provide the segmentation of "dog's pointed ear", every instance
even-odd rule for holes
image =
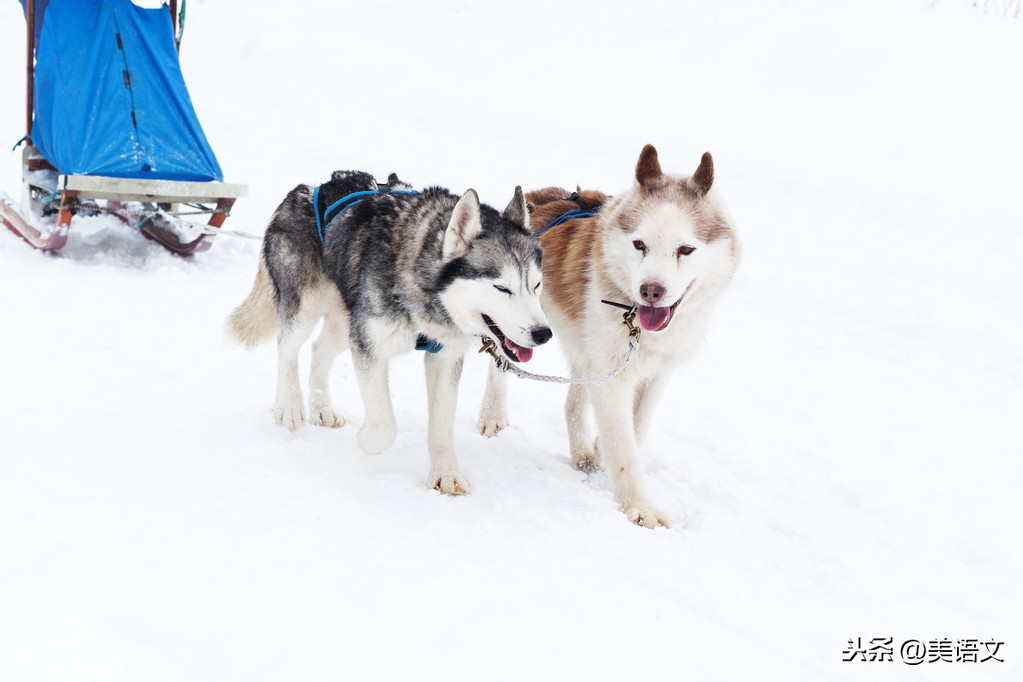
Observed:
[[[458,201],[455,206],[444,237],[443,256],[445,261],[464,255],[472,239],[482,231],[479,199],[475,190],[469,188]]]
[[[705,152],[701,157],[701,161],[699,166],[692,176],[692,181],[701,195],[707,194],[712,186],[714,178],[714,169],[712,156],[709,152]]]
[[[503,217],[507,220],[523,227],[528,231],[529,229],[528,209],[521,186],[516,186],[513,198],[503,212]]]
[[[647,144],[642,150],[636,168],[636,181],[640,187],[645,188],[655,182],[662,177],[662,171],[658,161],[657,152],[653,145]]]

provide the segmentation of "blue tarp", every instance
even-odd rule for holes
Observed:
[[[167,6],[149,9],[138,7],[128,0],[37,0],[36,19],[37,33],[34,117],[31,138],[44,157],[62,173],[134,178],[203,181],[222,180],[222,172],[197,119],[183,79],[174,42],[172,19]]]

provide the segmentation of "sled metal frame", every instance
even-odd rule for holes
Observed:
[[[5,200],[0,200],[0,222],[36,249],[52,251],[64,246],[79,199],[105,199],[111,207],[120,208],[129,200],[165,204],[183,202],[217,204],[207,225],[216,228],[221,228],[236,199],[247,196],[246,185],[215,182],[200,182],[117,178],[98,176],[62,175],[57,178],[61,201],[55,226],[45,237],[23,217],[13,205]],[[26,147],[23,153],[23,183],[27,183],[27,172],[37,170],[58,170],[36,153],[30,139],[34,112],[34,68],[35,0],[26,0],[27,47],[26,54]],[[185,255],[210,249],[213,235],[203,234],[189,242],[181,241],[175,233],[163,227],[154,219],[145,222],[139,229],[142,234],[176,253]],[[173,34],[177,40],[177,0],[169,0]],[[131,224],[125,216],[114,213],[121,221]]]
[[[53,250],[61,248],[67,242],[67,235],[70,223],[70,212],[62,208],[58,215],[57,224],[48,236],[44,237],[39,231],[25,220],[15,208],[4,199],[0,199],[0,221],[10,230],[19,236],[30,245],[39,250]]]
[[[55,231],[60,228],[64,214],[79,199],[102,199],[119,209],[126,202],[135,201],[161,204],[186,203],[216,203],[208,225],[217,229],[222,226],[236,199],[247,196],[247,189],[245,185],[211,182],[198,182],[116,178],[98,176],[71,175],[58,177],[58,187],[61,192],[61,207]],[[210,248],[214,235],[204,234],[189,242],[183,242],[171,231],[162,227],[156,219],[145,222],[139,230],[144,236],[157,242],[175,253],[184,254],[201,252]],[[130,224],[124,216],[114,213],[117,217]]]

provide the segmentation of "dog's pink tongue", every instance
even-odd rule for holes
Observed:
[[[671,307],[666,307],[638,306],[638,313],[639,319],[643,329],[651,331],[656,331],[660,329],[668,318],[671,312]]]
[[[528,362],[531,358],[534,349],[519,346],[506,337],[505,339],[505,344],[508,349],[512,351],[512,352],[520,362]]]

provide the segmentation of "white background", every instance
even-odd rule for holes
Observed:
[[[744,259],[697,360],[676,373],[642,457],[653,499],[677,521],[656,532],[632,526],[615,507],[608,478],[571,469],[561,411],[563,388],[512,381],[512,428],[489,441],[474,430],[486,360],[467,360],[455,429],[459,456],[473,494],[453,500],[426,488],[425,395],[420,356],[410,354],[391,368],[400,435],[392,450],[370,459],[354,445],[363,412],[347,356],[333,373],[335,402],[350,424],[337,432],[309,426],[294,436],[274,425],[275,349],[242,352],[226,343],[222,320],[248,292],[256,269],[258,243],[225,238],[193,260],[174,257],[109,217],[78,219],[61,254],[39,254],[5,231],[0,239],[0,678],[7,680],[982,680],[1023,680],[1023,552],[1020,541],[1023,432],[1023,130],[1020,89],[1023,23],[952,0],[585,2],[472,3],[192,2],[180,58],[195,106],[228,181],[249,184],[226,226],[258,233],[291,186],[324,181],[336,168],[398,173],[416,186],[475,187],[486,202],[503,208],[516,185],[626,189],[642,144],[656,144],[664,170],[688,175],[708,149],[745,246]],[[1004,640],[999,663],[845,663],[842,651],[856,638]],[[24,130],[24,20],[17,2],[0,2],[0,134],[9,149]],[[20,151],[0,153],[0,188],[18,197]],[[536,353],[529,369],[562,373],[567,366],[555,344]]]

